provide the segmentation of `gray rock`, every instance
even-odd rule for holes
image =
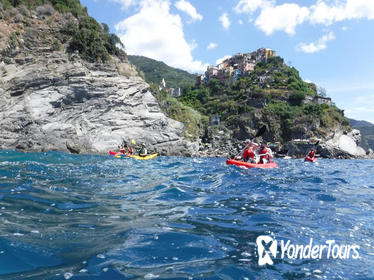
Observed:
[[[346,134],[341,130],[337,130],[332,138],[325,142],[320,144],[318,151],[323,157],[340,158],[364,158],[366,154],[365,150],[361,147],[356,144],[360,141],[361,136],[359,130],[354,129],[350,133]]]
[[[70,61],[68,55],[62,52],[55,52],[35,56],[18,64],[4,64],[0,66],[1,83],[0,98],[0,149],[19,149],[31,151],[60,150],[75,153],[107,153],[110,149],[114,149],[124,140],[130,142],[132,138],[138,143],[146,143],[149,150],[169,155],[195,155],[198,149],[198,144],[186,141],[183,137],[184,125],[165,116],[152,94],[148,91],[149,85],[138,76],[130,64],[114,60],[111,64],[93,64],[83,61],[78,57],[74,55],[74,61]]]

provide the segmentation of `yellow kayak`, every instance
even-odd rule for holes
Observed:
[[[131,155],[127,155],[127,157],[129,157],[140,160],[147,160],[151,159],[156,158],[158,154],[156,153],[157,154],[153,154],[145,156],[141,157],[143,156]]]

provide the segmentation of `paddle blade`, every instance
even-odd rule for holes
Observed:
[[[255,136],[255,138],[256,138],[263,135],[264,134],[266,130],[266,126],[264,124],[257,132]]]
[[[320,142],[321,141],[317,141],[315,144],[315,146],[319,146],[318,145]]]
[[[131,143],[134,145],[136,145],[136,141],[133,139],[132,138]]]

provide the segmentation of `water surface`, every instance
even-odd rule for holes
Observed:
[[[26,154],[12,151],[0,151],[0,279],[249,279],[374,279],[374,162],[359,160],[320,160],[316,165],[298,160],[278,160],[280,168],[263,170],[259,169],[247,170],[225,165],[225,159],[204,159],[173,157],[161,157],[147,161],[138,161],[131,159],[116,159],[110,156],[72,155],[56,152]],[[334,240],[340,244],[358,244],[360,256],[358,260],[350,259],[293,260],[276,258],[273,266],[259,266],[255,242],[258,235],[269,235],[279,240],[290,240],[296,244],[308,244],[311,237],[316,244],[322,244],[327,240]]]

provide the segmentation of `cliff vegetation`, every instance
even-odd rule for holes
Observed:
[[[79,0],[1,0],[0,5],[0,18],[12,23],[24,24],[26,27],[32,25],[36,19],[43,19],[49,17],[52,23],[53,17],[57,17],[56,13],[65,15],[65,19],[61,28],[61,34],[67,36],[56,36],[51,43],[53,50],[60,50],[66,43],[66,50],[70,53],[78,51],[82,58],[91,62],[105,62],[109,60],[111,55],[115,55],[119,57],[126,58],[126,54],[123,50],[124,46],[120,40],[115,34],[110,34],[107,24],[100,24],[94,19],[88,15],[86,8],[82,6]],[[17,39],[25,29],[20,27],[9,35],[11,42],[17,43]]]
[[[142,56],[129,55],[128,58],[131,63],[135,65],[140,73],[148,83],[160,84],[163,78],[165,80],[167,87],[172,88],[180,88],[188,84],[195,84],[196,75],[191,74],[186,71],[171,67],[167,65],[163,62],[152,59]]]

